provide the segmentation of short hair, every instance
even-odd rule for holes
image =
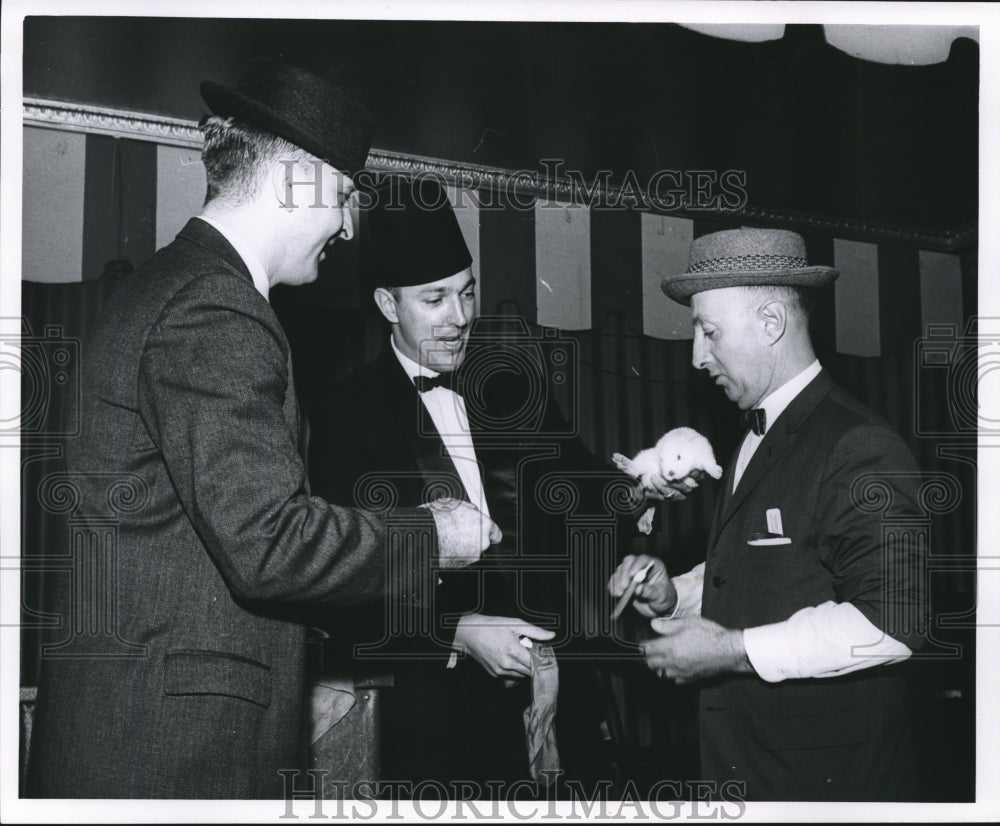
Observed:
[[[794,310],[798,310],[807,323],[816,305],[816,298],[815,291],[808,287],[785,285],[751,285],[743,288],[748,298],[757,300],[778,299]]]
[[[299,161],[312,157],[308,152],[285,139],[238,119],[210,116],[201,122],[204,141],[202,156],[207,179],[206,204],[217,199],[233,206],[247,204],[259,194],[265,175],[270,167],[279,160]]]

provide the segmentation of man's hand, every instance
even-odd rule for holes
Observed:
[[[496,524],[469,502],[446,498],[441,498],[423,506],[430,510],[435,520],[438,537],[439,558],[441,567],[445,569],[461,568],[477,562],[486,548],[501,541],[502,533]]]
[[[696,469],[683,479],[677,480],[669,480],[660,473],[652,474],[649,478],[649,487],[642,488],[648,499],[657,499],[675,501],[685,500],[689,494],[699,486],[698,482],[705,477],[706,473],[703,469]]]
[[[643,650],[647,665],[661,677],[666,677],[681,684],[704,679],[718,674],[738,672],[747,673],[754,671],[746,655],[742,630],[726,628],[710,620],[700,617],[686,617],[677,619],[655,618],[650,625],[660,636],[644,643]]]
[[[638,584],[633,594],[632,605],[642,615],[650,618],[668,614],[673,610],[677,600],[676,590],[662,561],[654,557],[646,555],[630,556],[625,557],[608,582],[608,591],[614,599],[620,598],[628,588],[634,576],[645,567],[653,563],[643,582]]]
[[[519,640],[521,636],[540,641],[551,640],[554,636],[554,632],[537,627],[515,618],[469,614],[462,617],[458,624],[454,641],[454,648],[470,655],[493,677],[518,678],[531,676],[531,656]]]

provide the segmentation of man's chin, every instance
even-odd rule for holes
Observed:
[[[312,269],[299,271],[292,274],[290,273],[279,279],[276,283],[288,286],[298,286],[316,281],[318,277],[318,268],[314,267]]]

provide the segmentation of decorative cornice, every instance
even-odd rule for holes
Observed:
[[[586,203],[612,209],[637,208],[653,213],[693,219],[735,220],[852,240],[888,243],[947,252],[967,251],[977,243],[977,228],[974,223],[943,230],[932,230],[746,205],[737,210],[717,209],[680,209],[668,211],[658,210],[646,191],[633,186],[628,189],[596,181],[586,193]],[[581,203],[581,182],[565,176],[551,175],[542,170],[512,170],[381,150],[371,149],[368,167],[376,172],[433,176],[458,188],[502,195],[504,202],[522,209],[532,209],[532,198],[561,203]],[[197,149],[203,142],[196,122],[166,116],[49,100],[24,98],[24,125],[155,142],[159,144]]]
[[[150,114],[56,101],[24,98],[24,125],[155,142],[159,144],[196,148],[200,148],[202,140],[197,124],[191,121]]]

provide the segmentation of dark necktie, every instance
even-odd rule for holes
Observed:
[[[762,408],[753,408],[743,412],[740,417],[740,426],[743,431],[752,430],[755,435],[762,436],[766,433],[766,411]]]
[[[443,373],[433,377],[418,375],[414,377],[414,384],[418,392],[423,393],[434,389],[438,387],[443,387],[447,389],[453,390],[453,373]]]

